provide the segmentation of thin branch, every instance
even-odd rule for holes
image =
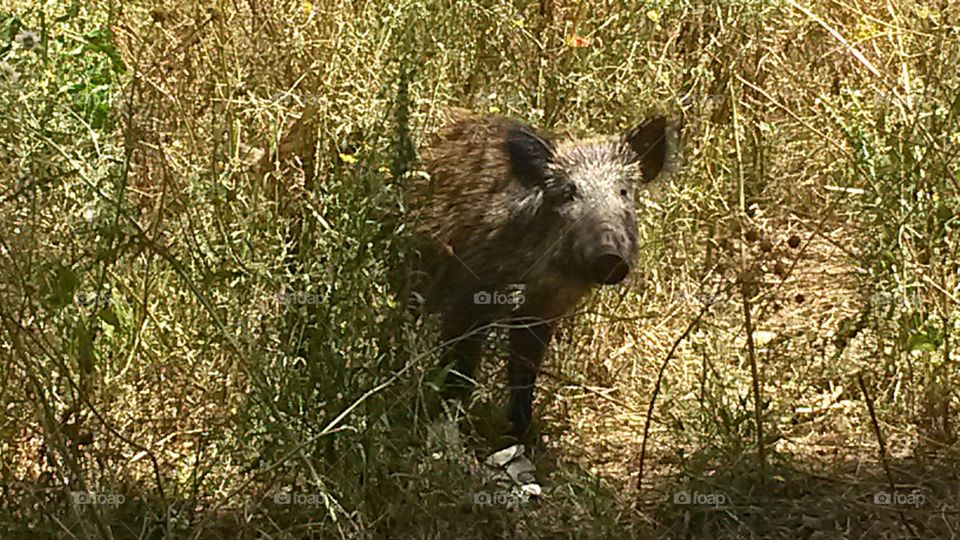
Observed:
[[[862,371],[857,373],[857,380],[867,406],[875,436],[877,440],[878,444],[879,457],[887,479],[889,488],[892,495],[896,490],[891,470],[887,459],[886,444],[881,431],[876,415],[873,401],[869,394],[864,380]],[[905,516],[902,511],[897,510],[902,523],[910,532],[913,537],[918,537],[917,533]]]
[[[654,407],[659,394],[663,377],[666,369],[678,349],[680,344],[688,337],[691,332],[700,322],[708,311],[712,304],[705,303],[695,318],[689,323],[684,331],[674,342],[668,354],[662,363],[658,372],[653,391],[648,407],[644,427],[638,466],[638,476],[636,488],[638,492],[642,489],[642,483],[647,445]]]

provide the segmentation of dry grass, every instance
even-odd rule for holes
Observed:
[[[960,192],[956,175],[960,12],[953,3],[742,0],[694,6],[666,0],[639,7],[569,0],[440,2],[431,0],[308,2],[67,3],[7,1],[0,10],[0,224],[0,404],[0,537],[130,538],[473,537],[957,537],[960,525],[957,417]],[[474,493],[490,489],[474,471],[472,456],[490,451],[482,442],[451,449],[426,434],[437,356],[434,320],[414,316],[405,299],[410,260],[405,194],[416,168],[413,149],[433,133],[446,106],[509,114],[563,132],[612,132],[657,109],[684,121],[682,163],[641,216],[642,251],[628,286],[602,291],[563,325],[549,355],[537,403],[546,451],[539,454],[548,495],[516,510],[474,504]],[[502,362],[489,362],[473,414],[479,430],[502,396]],[[659,389],[648,433],[642,490],[636,490],[640,448],[654,387]],[[92,491],[118,504],[91,504],[76,495]],[[747,301],[753,333],[746,332],[743,302]],[[675,499],[682,492],[700,498],[691,505]],[[757,413],[764,431],[760,464]],[[700,317],[703,298],[715,301]]]

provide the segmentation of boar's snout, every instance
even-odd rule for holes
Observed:
[[[624,280],[629,272],[629,266],[627,262],[623,257],[616,253],[604,253],[594,258],[590,266],[590,272],[592,280],[599,284],[610,285],[619,283]]]
[[[614,229],[603,227],[599,235],[594,249],[587,251],[592,253],[587,257],[586,264],[587,275],[592,282],[603,285],[610,285],[617,284],[624,280],[628,274],[630,269],[629,256],[626,252],[631,250],[625,243],[629,243],[629,239],[623,237]]]
[[[619,283],[626,277],[629,271],[629,263],[623,252],[623,243],[616,231],[604,226],[597,238],[597,243],[592,255],[587,261],[588,265],[587,269],[591,280],[596,284],[610,285]]]

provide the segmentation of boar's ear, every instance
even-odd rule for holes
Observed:
[[[668,152],[667,121],[663,116],[648,119],[629,131],[624,136],[624,141],[633,151],[642,168],[644,177],[643,182],[649,182],[654,180],[664,167]]]
[[[529,126],[516,125],[509,128],[506,134],[506,146],[510,162],[511,172],[524,186],[531,187],[543,184],[548,174],[548,166],[553,153],[552,144],[535,134]]]

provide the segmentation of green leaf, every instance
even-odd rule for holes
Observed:
[[[122,60],[120,51],[115,46],[112,41],[113,35],[109,28],[98,28],[89,32],[84,36],[87,42],[84,47],[86,50],[98,52],[104,54],[110,59],[114,71],[121,74],[125,72],[125,65]]]
[[[932,352],[936,351],[937,345],[934,339],[924,333],[915,333],[910,335],[906,347],[908,351],[917,351]]]
[[[117,315],[111,307],[104,307],[98,314],[99,318],[108,324],[116,328],[120,325]]]
[[[77,345],[77,354],[78,364],[82,373],[89,373],[93,371],[94,367],[93,336],[86,328],[83,324],[79,324],[75,329],[75,337]]]
[[[960,93],[958,93],[953,102],[951,107],[950,112],[951,117],[955,117],[960,116]]]
[[[71,5],[67,9],[65,14],[55,19],[55,22],[62,23],[77,17],[79,13],[79,0],[72,0]]]
[[[71,269],[59,264],[55,268],[55,279],[52,290],[52,300],[59,308],[72,302],[75,293],[79,284],[79,279],[75,273]]]

